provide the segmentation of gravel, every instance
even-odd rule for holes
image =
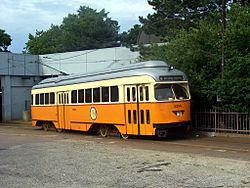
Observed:
[[[62,187],[98,187],[102,188],[109,187],[203,187],[250,187],[250,162],[246,161],[202,156],[195,154],[186,154],[155,151],[140,149],[122,148],[112,142],[106,143],[91,141],[65,139],[51,142],[33,143],[15,146],[8,148],[2,148],[0,151],[0,187]]]

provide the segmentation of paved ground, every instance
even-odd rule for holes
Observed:
[[[53,131],[45,132],[37,128],[26,126],[7,124],[0,124],[0,187],[114,187],[231,187],[250,187],[250,138],[213,137],[211,138],[193,135],[188,137],[174,137],[164,140],[154,140],[150,138],[134,138],[127,140],[122,140],[118,138],[102,138],[98,136],[88,135],[78,132],[72,132],[58,133]]]

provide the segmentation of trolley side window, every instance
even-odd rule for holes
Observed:
[[[78,89],[78,103],[84,103],[84,89],[80,89],[79,91]]]
[[[45,93],[45,104],[49,104],[49,93]]]
[[[144,124],[145,121],[143,120],[145,119],[144,114],[144,110],[140,110],[141,124]]]
[[[87,103],[91,103],[92,101],[92,89],[86,89],[85,92],[85,102]]]
[[[55,94],[56,93],[52,92],[50,93],[49,94],[49,103],[51,104],[55,104]]]
[[[93,102],[100,102],[100,88],[94,88],[93,91]]]
[[[69,104],[69,93],[66,93],[66,104]]]
[[[149,124],[150,124],[150,111],[148,110],[146,110],[146,123]]]
[[[119,100],[119,93],[118,86],[111,86],[111,102],[118,102]]]
[[[102,87],[102,102],[109,102],[109,87]]]
[[[44,103],[44,93],[41,93],[40,96],[40,104],[43,105]]]
[[[131,124],[132,123],[131,118],[131,110],[128,110],[128,123]]]
[[[33,95],[31,95],[31,105],[33,105]]]
[[[63,104],[63,94],[61,94],[63,93],[59,94],[59,104]]]
[[[69,104],[69,94],[68,93],[64,93],[63,95],[64,97],[63,104]]]
[[[61,104],[61,94],[58,94],[58,104]]]
[[[71,103],[77,103],[77,90],[72,90],[71,93]]]
[[[136,110],[133,110],[133,123],[136,124],[137,122],[137,115]]]
[[[145,88],[145,97],[146,101],[149,101],[149,87],[147,85]]]
[[[132,100],[135,101],[136,101],[136,88],[134,87],[132,87]]]
[[[55,104],[55,93],[51,92],[50,94],[49,92],[49,103],[51,104]]]
[[[140,95],[140,101],[143,101],[144,100],[144,96],[143,87],[141,85],[139,89]]]
[[[130,102],[130,88],[128,86],[127,91],[127,101]]]
[[[35,104],[38,105],[39,105],[39,94],[36,94],[35,97]]]

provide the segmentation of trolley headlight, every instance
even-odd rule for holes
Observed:
[[[178,117],[182,117],[184,114],[184,110],[179,110],[181,111],[173,111],[174,114]]]
[[[172,65],[168,67],[169,71],[173,70],[174,69],[174,65],[173,67]]]

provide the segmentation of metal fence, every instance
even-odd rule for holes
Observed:
[[[209,109],[209,110],[205,109],[207,110],[202,109],[204,110],[199,110],[193,111],[193,129],[196,130],[203,131],[224,132],[230,133],[245,134],[250,134],[250,114],[246,113],[236,112],[223,112]]]

